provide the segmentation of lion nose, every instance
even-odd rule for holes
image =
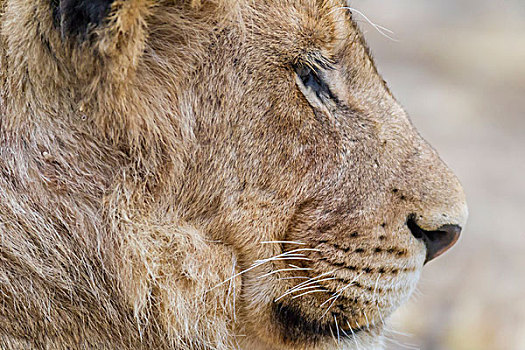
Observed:
[[[456,243],[459,238],[462,228],[457,225],[450,225],[450,224],[441,226],[438,230],[430,231],[425,230],[418,226],[413,217],[409,217],[407,221],[407,225],[414,237],[424,242],[427,251],[426,256],[425,264],[444,253]]]

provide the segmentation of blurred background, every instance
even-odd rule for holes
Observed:
[[[382,35],[355,12],[375,57],[379,70],[424,137],[435,147],[461,180],[466,190],[470,212],[469,222],[458,245],[425,268],[418,291],[412,300],[392,317],[387,349],[460,350],[525,350],[525,0],[395,0],[353,0],[350,5],[366,15],[372,21],[393,31],[394,42]]]

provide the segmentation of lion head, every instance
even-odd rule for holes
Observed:
[[[346,0],[249,1],[119,0],[4,0],[0,46],[0,130],[1,134],[0,185],[5,200],[0,209],[4,241],[0,250],[7,260],[2,269],[1,343],[9,347],[91,348],[256,349],[296,349],[379,348],[385,319],[413,292],[423,265],[455,243],[468,215],[463,190],[455,176],[419,134],[378,73]]]

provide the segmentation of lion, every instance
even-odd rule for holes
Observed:
[[[378,72],[346,0],[2,0],[0,46],[0,343],[1,349],[381,349],[384,328],[389,315],[411,296],[424,265],[456,243],[467,216],[465,197],[458,179],[417,132]]]

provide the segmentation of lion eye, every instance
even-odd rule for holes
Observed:
[[[322,72],[317,71],[307,66],[296,66],[296,71],[298,78],[298,82],[299,86],[308,99],[309,95],[314,95],[320,102],[329,99],[335,99],[327,83],[323,80],[323,76]]]

